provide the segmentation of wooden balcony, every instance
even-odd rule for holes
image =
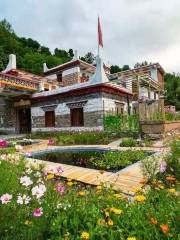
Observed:
[[[13,76],[9,74],[4,73],[0,73],[0,89],[2,90],[7,88],[9,89],[14,88],[12,89],[22,90],[30,92],[34,92],[38,90],[39,82],[36,80],[32,80],[20,78],[16,76]]]

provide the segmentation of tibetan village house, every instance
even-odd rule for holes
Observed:
[[[103,116],[108,113],[119,114],[131,114],[133,111],[133,103],[135,103],[140,99],[158,99],[163,90],[164,80],[163,76],[164,72],[162,68],[159,64],[154,64],[140,68],[114,74],[110,74],[110,69],[103,63],[101,58],[97,56],[96,65],[92,65],[80,60],[76,52],[74,58],[70,61],[50,69],[44,63],[44,77],[22,71],[16,68],[16,56],[11,54],[9,58],[9,62],[5,70],[0,73],[0,130],[9,131],[19,133],[24,133],[34,131],[84,131],[103,130]]]

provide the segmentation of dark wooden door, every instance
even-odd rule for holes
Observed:
[[[84,126],[84,119],[83,112],[83,108],[74,108],[76,109],[71,109],[71,126]]]
[[[55,112],[53,111],[46,111],[45,114],[45,127],[55,127]]]
[[[19,133],[27,133],[31,132],[31,110],[29,109],[23,108],[25,109],[20,109],[18,110],[19,126]]]

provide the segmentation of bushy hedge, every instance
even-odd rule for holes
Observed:
[[[123,133],[132,133],[130,134],[137,133],[139,130],[139,124],[138,117],[135,115],[108,115],[104,117],[104,127],[105,131],[112,132]]]

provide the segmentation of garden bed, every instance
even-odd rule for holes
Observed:
[[[37,132],[35,133],[34,133],[27,135],[27,138],[36,139],[53,139],[57,146],[58,145],[89,145],[98,144],[105,145],[110,143],[118,138],[117,136],[112,134],[108,134],[104,132],[83,132],[79,133],[75,132],[74,133],[70,133],[56,132],[58,133],[52,132]]]
[[[99,170],[103,170],[116,172],[136,162],[145,158],[150,154],[152,154],[152,152],[144,152],[139,150],[115,151],[107,149],[99,148],[68,148],[64,149],[60,148],[55,148],[57,149],[52,149],[44,150],[32,153],[32,157],[36,159],[64,164],[78,166],[82,167],[95,169]]]

